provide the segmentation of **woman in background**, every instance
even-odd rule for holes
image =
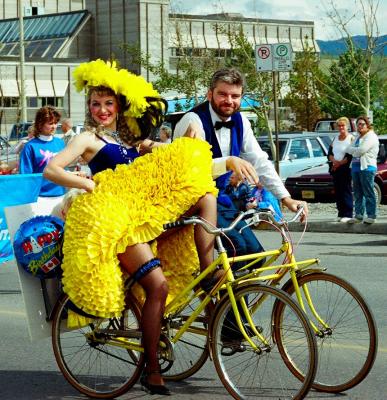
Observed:
[[[353,214],[352,181],[350,164],[353,157],[345,151],[352,142],[354,138],[348,131],[349,121],[347,117],[340,117],[336,122],[338,127],[339,133],[334,139],[329,147],[328,156],[328,161],[330,166],[329,171],[332,176],[333,180],[336,197],[336,205],[338,213],[337,220],[339,222],[347,222],[352,218]]]
[[[63,140],[54,136],[61,115],[53,106],[44,106],[38,110],[35,117],[33,133],[34,137],[25,143],[20,155],[19,170],[21,174],[29,174],[42,173],[49,162],[57,153],[64,149],[65,145]],[[57,203],[58,198],[65,194],[66,189],[62,186],[52,182],[42,177],[42,183],[39,196],[45,202],[52,202]]]
[[[355,218],[351,218],[347,223],[356,223],[363,222],[369,224],[374,223],[376,218],[376,196],[374,190],[374,180],[377,169],[377,157],[379,150],[379,141],[377,136],[373,130],[368,118],[364,116],[357,117],[357,130],[359,134],[351,146],[347,148],[346,152],[352,155],[352,177],[354,196],[355,214]],[[366,212],[367,217],[363,216]]]

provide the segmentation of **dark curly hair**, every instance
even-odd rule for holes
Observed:
[[[104,131],[104,128],[97,123],[92,117],[89,109],[91,95],[95,93],[100,96],[114,96],[117,100],[119,106],[117,124],[117,130],[121,139],[127,143],[133,145],[149,137],[164,121],[168,106],[166,101],[162,98],[150,97],[145,97],[149,105],[149,106],[141,117],[136,119],[138,125],[141,133],[141,137],[136,137],[129,129],[124,113],[130,106],[127,102],[125,97],[117,95],[111,88],[103,86],[99,86],[97,87],[89,87],[88,91],[87,100],[88,108],[86,113],[85,124],[86,131],[87,130],[98,132]]]
[[[61,117],[61,113],[54,107],[49,105],[43,107],[38,110],[35,117],[34,126],[34,137],[38,137],[41,132],[43,127],[45,123],[49,122],[53,122],[58,123]]]

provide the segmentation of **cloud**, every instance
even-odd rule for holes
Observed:
[[[184,0],[171,0],[171,10],[178,13],[184,13],[198,15],[203,15],[223,12],[234,13],[241,13],[244,17],[270,19],[308,21],[314,21],[315,27],[316,38],[326,40],[335,39],[341,36],[332,22],[327,15],[331,8],[328,0],[294,0],[290,3],[289,0],[276,0],[275,2],[267,0],[238,0],[238,2],[221,0],[195,0],[195,2],[191,2]],[[360,15],[359,2],[355,0],[340,0],[338,7],[341,15]],[[387,34],[387,1],[379,1],[377,17],[379,25],[380,34]],[[364,28],[361,20],[358,16],[349,26],[350,30],[352,34],[364,34]]]

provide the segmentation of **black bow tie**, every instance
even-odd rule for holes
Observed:
[[[235,124],[233,120],[228,120],[230,121],[216,121],[214,126],[215,130],[218,130],[222,128],[223,127],[230,129],[233,127],[234,127]]]

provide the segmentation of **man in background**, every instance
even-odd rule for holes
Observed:
[[[73,128],[73,124],[70,118],[66,118],[62,120],[61,124],[61,128],[64,135],[63,134],[63,139],[66,145],[67,146],[76,135],[72,128]]]

